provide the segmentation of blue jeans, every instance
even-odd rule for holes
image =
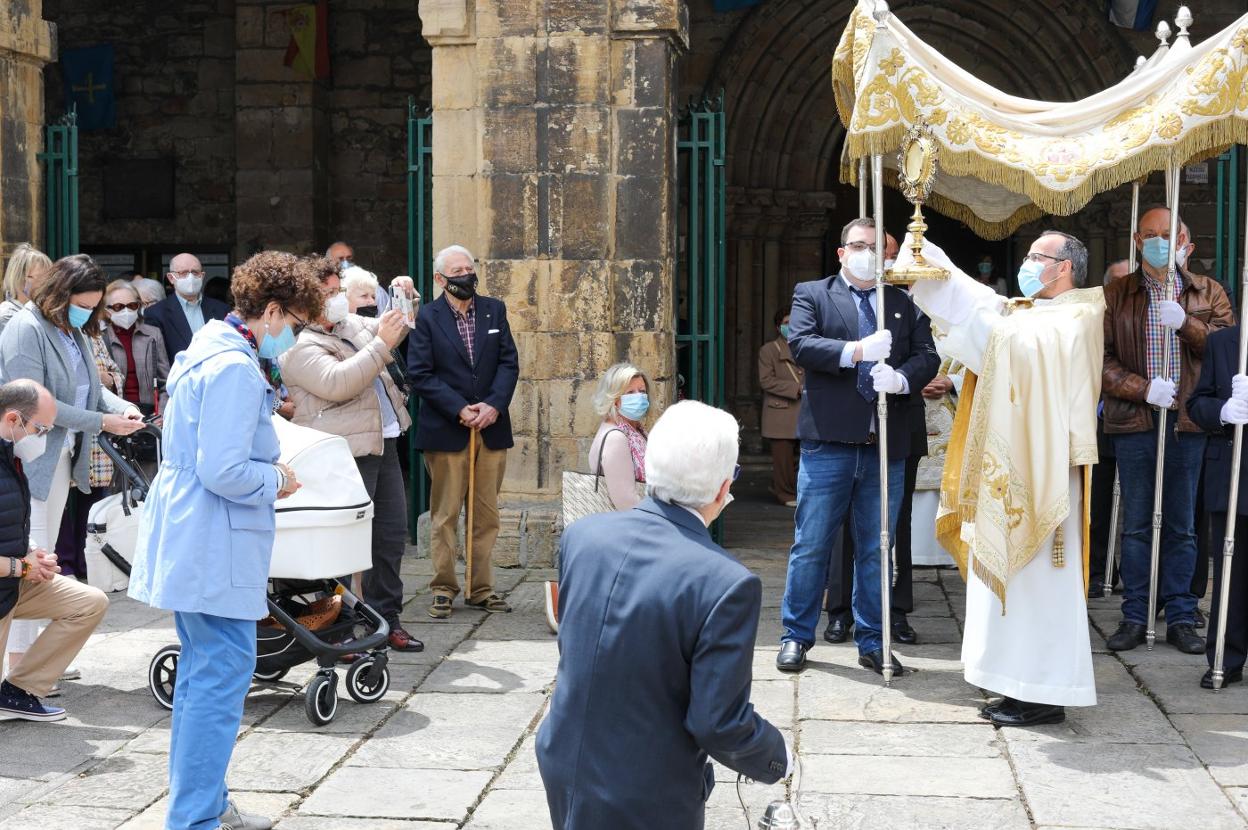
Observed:
[[[1159,558],[1158,608],[1165,607],[1167,625],[1193,624],[1197,599],[1191,588],[1197,553],[1195,525],[1195,500],[1207,437],[1202,433],[1175,432],[1176,412],[1168,414],[1163,482],[1162,525]],[[1124,515],[1121,568],[1124,591],[1122,613],[1125,622],[1146,625],[1151,563],[1152,522],[1158,434],[1151,431],[1113,435]]]
[[[855,625],[854,635],[860,655],[882,648],[879,447],[802,441],[799,467],[795,538],[789,557],[785,595],[782,604],[783,641],[797,641],[810,648],[814,643],[831,552],[847,515],[851,524],[855,562],[852,598]],[[904,459],[888,463],[889,533],[895,532],[903,491]]]
[[[255,667],[256,622],[252,620],[240,620],[198,613],[176,612],[175,622],[181,645],[176,676],[169,756],[170,797],[165,830],[208,830],[219,826],[218,818],[227,808],[226,773],[243,715],[244,702]]]

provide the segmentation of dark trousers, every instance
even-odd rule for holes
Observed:
[[[1195,505],[1195,514],[1197,545],[1197,557],[1191,587],[1192,593],[1199,599],[1203,599],[1207,593],[1209,580],[1209,567],[1210,559],[1220,556],[1225,529],[1219,533],[1213,533],[1213,515],[1204,509],[1204,476],[1200,475]]]
[[[404,480],[398,458],[396,439],[384,439],[383,455],[377,456],[360,456],[355,459],[367,491],[374,504],[374,516],[372,530],[372,567],[364,576],[364,599],[393,627],[397,626],[402,607],[403,587],[400,571],[401,561],[405,551],[407,526],[407,500]]]
[[[772,461],[772,476],[771,493],[780,503],[785,504],[796,499],[799,452],[799,442],[795,439],[769,439]]]
[[[908,614],[914,610],[912,575],[911,523],[912,501],[917,479],[920,456],[912,456],[906,459],[903,492],[894,540],[897,579],[892,593],[891,614]],[[852,535],[847,525],[834,547],[828,569],[825,606],[830,621],[840,617],[847,623],[852,622],[852,598],[854,563]]]
[[[92,488],[91,493],[84,494],[71,485],[67,507],[63,512],[55,552],[64,576],[86,579],[87,571],[85,557],[85,546],[89,511],[93,505],[109,494],[110,488],[106,487]]]
[[[1106,554],[1113,522],[1112,512],[1113,506],[1113,485],[1117,469],[1114,457],[1102,454],[1100,462],[1093,467],[1091,484],[1090,559],[1089,566],[1090,584],[1093,588],[1104,582]],[[1118,579],[1118,569],[1116,562],[1110,579],[1114,585]],[[1120,535],[1123,527],[1120,521],[1118,529]],[[1117,551],[1121,555],[1121,546]]]
[[[1224,667],[1227,672],[1243,668],[1248,652],[1248,518],[1242,515],[1237,518],[1235,538],[1235,551],[1232,562],[1224,661]],[[1214,589],[1211,613],[1208,621],[1206,654],[1209,665],[1213,666],[1215,654],[1217,623],[1221,611],[1220,606],[1221,582],[1223,578],[1223,557],[1220,550],[1214,558]],[[1225,537],[1227,513],[1211,513],[1211,528],[1215,538],[1221,540]]]

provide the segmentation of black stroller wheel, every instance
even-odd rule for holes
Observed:
[[[288,667],[265,673],[267,672],[258,672],[253,673],[253,677],[256,681],[271,683],[279,681],[286,676],[289,671]]]
[[[177,665],[180,653],[180,645],[169,645],[160,649],[153,658],[149,666],[148,681],[150,690],[158,703],[167,710],[172,710],[176,683]]]
[[[390,685],[390,677],[388,666],[382,666],[378,672],[375,667],[375,658],[371,655],[354,662],[346,673],[346,686],[349,696],[358,703],[365,704],[377,702],[387,693]]]
[[[318,673],[311,680],[305,690],[305,713],[310,722],[318,726],[329,724],[335,717],[338,700],[336,687],[338,678],[335,672]]]

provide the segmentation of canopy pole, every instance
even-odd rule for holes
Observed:
[[[886,687],[891,685],[893,674],[891,644],[891,560],[888,458],[888,414],[887,395],[881,392],[877,396],[877,442],[879,453],[880,510],[880,575],[882,642],[882,676]],[[875,260],[877,311],[877,331],[886,331],[884,265],[883,255],[886,244],[886,233],[884,228],[882,158],[881,154],[872,154],[872,204],[874,212],[877,250]]]
[[[1163,519],[1162,509],[1168,411],[1158,408],[1155,414],[1157,421],[1157,442],[1150,566],[1150,578],[1146,625],[1146,647],[1150,652],[1153,648],[1156,637],[1155,623],[1158,588],[1159,556]],[[1169,163],[1167,174],[1168,196],[1170,214],[1168,255],[1165,288],[1165,297],[1171,298],[1176,277],[1176,260],[1179,225],[1179,162],[1173,159]],[[1163,329],[1163,345],[1162,376],[1166,381],[1171,379],[1172,340],[1178,337]]]
[[[858,166],[858,192],[859,208],[858,217],[865,218],[868,216],[867,207],[868,173],[867,160],[865,156],[859,159]]]
[[[1215,692],[1222,688],[1225,676],[1224,667],[1228,604],[1230,600],[1230,592],[1239,496],[1239,482],[1242,456],[1243,424],[1235,424],[1233,430],[1232,450],[1226,527],[1223,545],[1222,577],[1218,597],[1218,607],[1214,659],[1212,669],[1212,685]],[[1239,317],[1238,374],[1248,374],[1248,291],[1240,290],[1241,307]],[[1241,275],[1241,286],[1248,285],[1248,202],[1245,208],[1245,251]],[[1248,185],[1244,190],[1248,196]]]

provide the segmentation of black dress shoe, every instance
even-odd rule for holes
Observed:
[[[858,661],[860,666],[870,669],[876,673],[882,675],[883,671],[883,653],[881,648],[876,650],[860,655]],[[894,655],[891,657],[893,677],[899,676],[906,671]]]
[[[908,645],[917,643],[917,633],[910,625],[905,614],[898,614],[894,613],[891,626],[893,639],[900,643]]]
[[[836,644],[846,642],[850,634],[853,625],[852,621],[841,617],[830,620],[822,636],[827,642]]]
[[[1166,641],[1185,653],[1190,654],[1205,654],[1205,639],[1196,633],[1192,624],[1167,625]]]
[[[987,704],[979,709],[978,716],[985,720],[991,720],[996,711],[998,711],[1007,698]]]
[[[1032,703],[1006,698],[999,707],[994,711],[989,719],[995,727],[1026,727],[1039,725],[1060,723],[1065,720],[1064,707],[1045,704]]]
[[[1206,628],[1207,622],[1205,615],[1198,607],[1194,612],[1195,620],[1193,624],[1193,627],[1198,630],[1202,630]]]
[[[806,654],[808,647],[796,641],[783,641],[776,661],[777,669],[786,672],[798,672],[805,668],[806,662]]]
[[[1224,675],[1222,685],[1224,687],[1236,683],[1242,682],[1243,678],[1243,667],[1223,673]],[[1201,689],[1213,689],[1213,677],[1212,668],[1205,672],[1200,682]]]
[[[1121,621],[1113,635],[1107,640],[1107,648],[1114,651],[1131,650],[1146,642],[1146,626],[1142,624],[1131,623],[1126,621]]]

